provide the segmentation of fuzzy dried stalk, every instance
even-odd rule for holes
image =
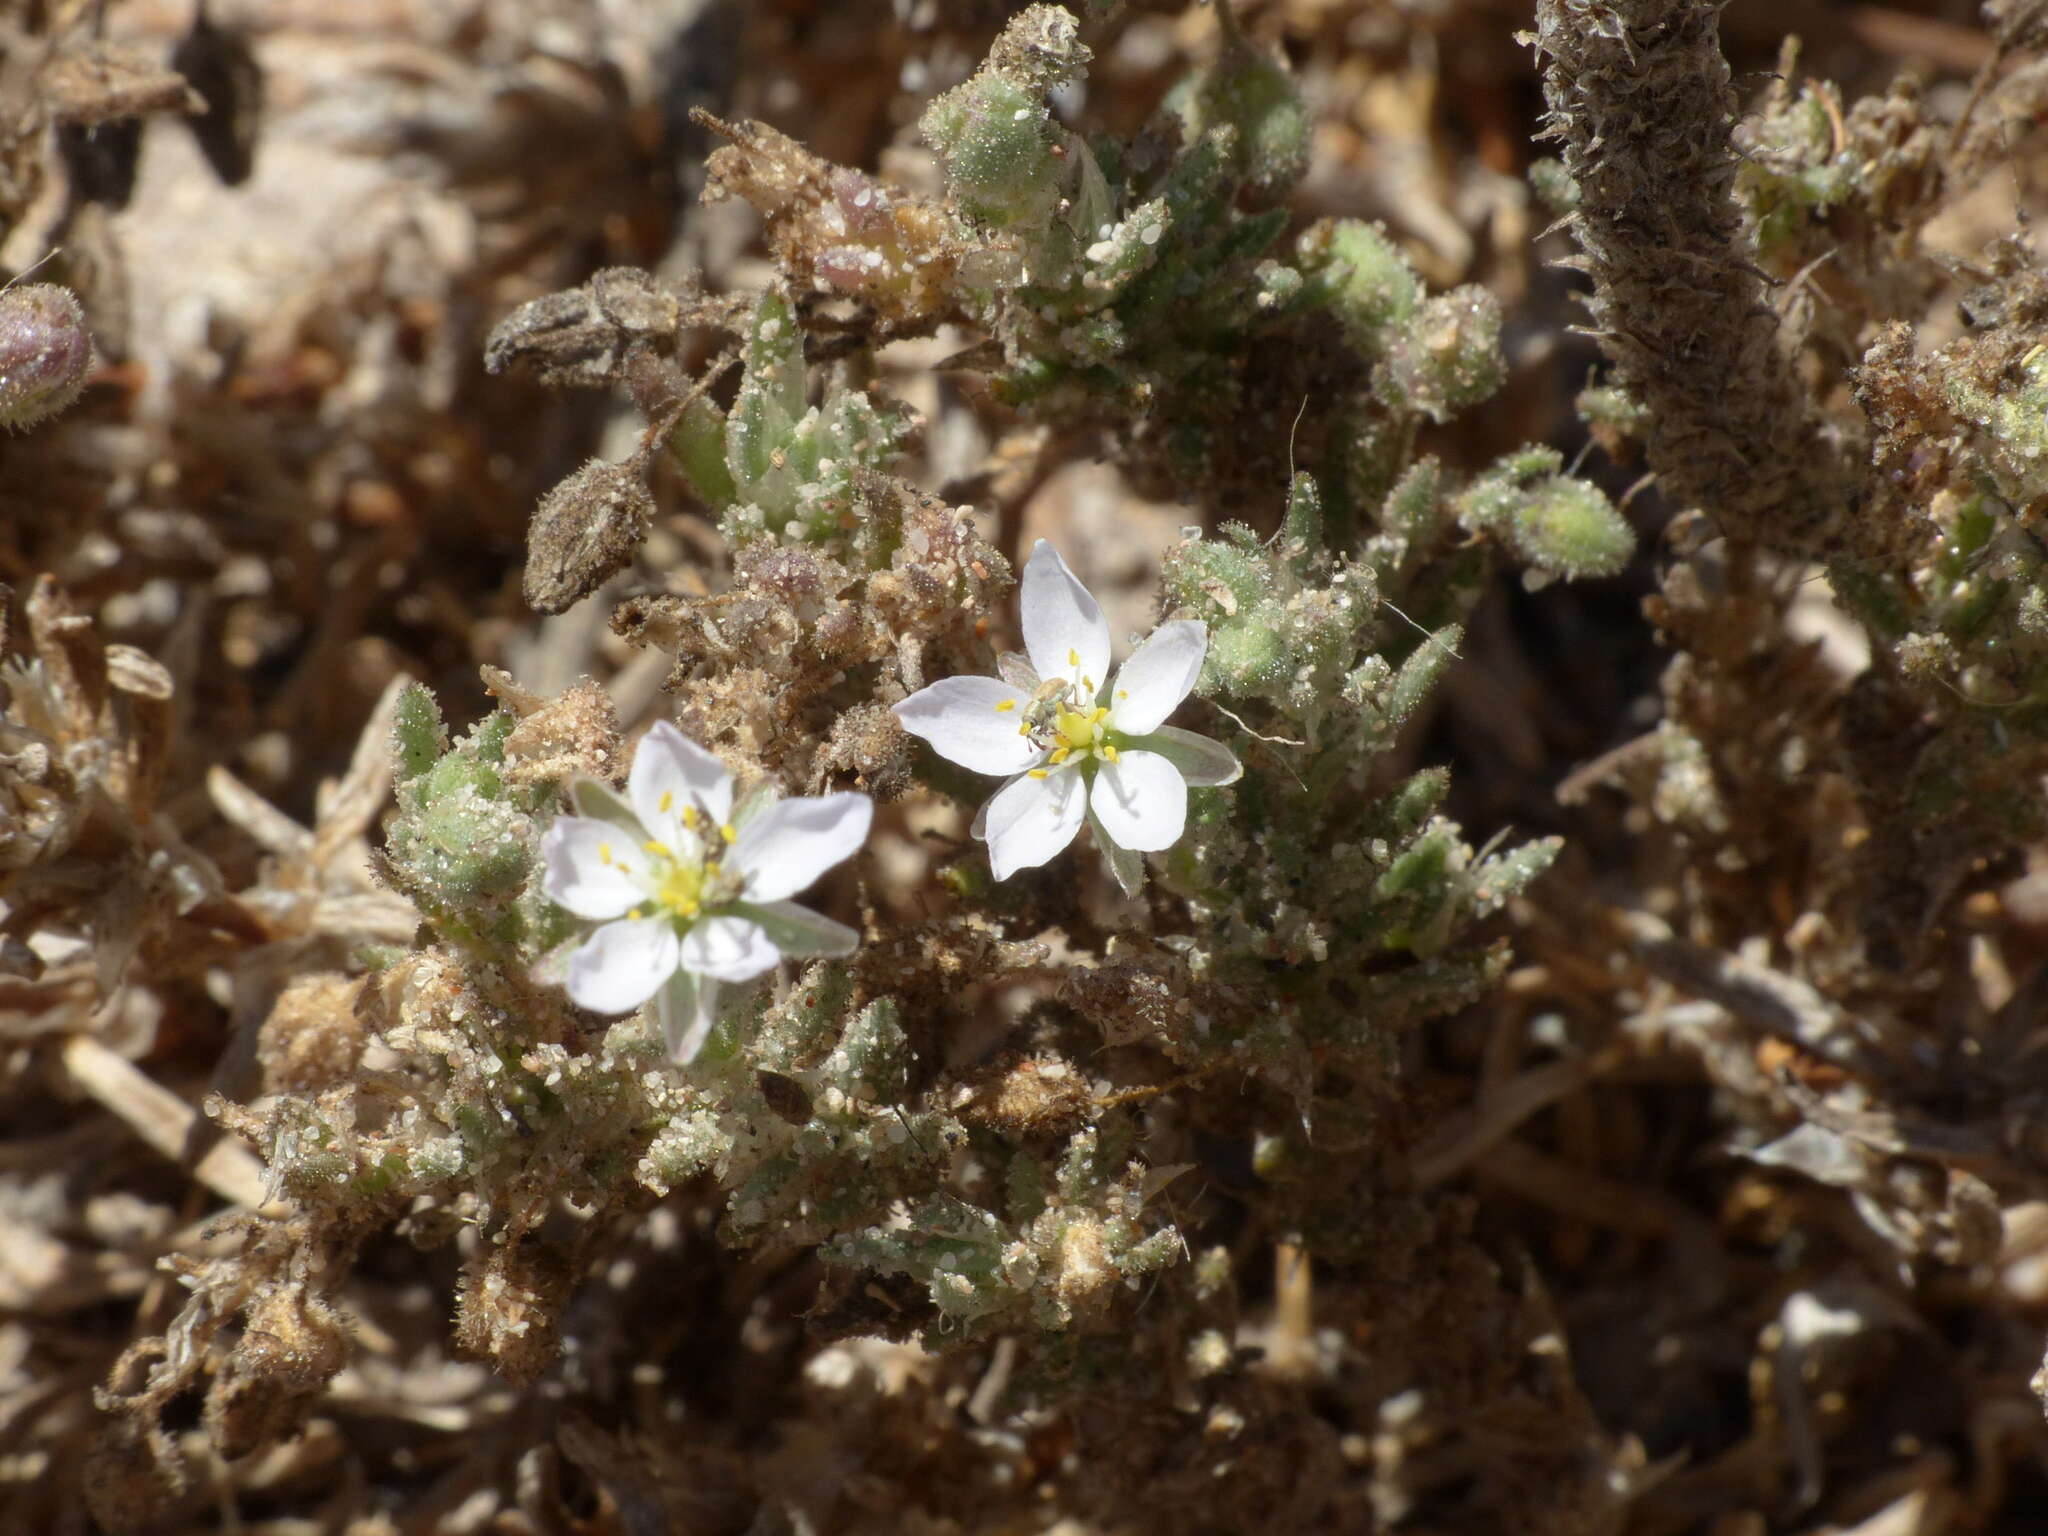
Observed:
[[[1844,457],[1794,372],[1735,196],[1734,96],[1716,32],[1720,7],[1711,0],[1539,0],[1537,34],[1550,127],[1579,195],[1570,223],[1583,253],[1575,263],[1593,279],[1590,329],[1650,419],[1647,458],[1673,501],[1707,510],[1729,538],[1792,555],[1812,556],[1841,549],[1852,477]]]

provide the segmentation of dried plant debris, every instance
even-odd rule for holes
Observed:
[[[729,142],[712,152],[707,162],[706,201],[740,198],[762,213],[774,258],[803,290],[851,297],[869,311],[881,334],[921,335],[957,313],[958,267],[975,251],[941,203],[912,196],[858,170],[830,164],[768,125],[756,121],[732,125],[700,111],[698,121]]]
[[[387,5],[358,15],[270,0],[30,7],[0,30],[0,809],[0,1527],[69,1532],[1411,1532],[1588,1536],[2022,1529],[2048,1483],[2048,1079],[2037,1064],[2048,967],[2042,689],[2048,296],[2034,249],[2045,36],[2029,6],[1966,21],[1820,0],[1799,38],[1689,0],[1541,4],[1533,52],[1486,9],[1307,0],[1193,5]]]

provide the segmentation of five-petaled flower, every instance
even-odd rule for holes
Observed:
[[[732,779],[717,758],[664,721],[651,728],[637,749],[624,798],[597,779],[581,778],[571,788],[577,814],[557,817],[542,841],[545,895],[578,917],[601,923],[568,959],[565,988],[574,1003],[600,1013],[622,1014],[653,1000],[669,1051],[679,1063],[694,1059],[715,1021],[719,985],[752,980],[784,958],[849,954],[859,941],[855,931],[786,900],[859,850],[869,830],[873,804],[857,792],[749,803],[734,816]]]
[[[1185,828],[1188,787],[1231,784],[1242,770],[1231,751],[1205,737],[1163,724],[1197,681],[1206,651],[1207,633],[1201,621],[1177,620],[1162,625],[1110,676],[1110,632],[1097,603],[1048,542],[1036,544],[1021,581],[1020,606],[1027,657],[1005,655],[1000,678],[961,676],[935,682],[895,707],[906,729],[927,741],[941,756],[976,772],[1011,776],[975,818],[973,834],[987,842],[996,879],[1045,863],[1069,845],[1086,819],[1122,888],[1134,894],[1142,881],[1141,853],[1167,849]]]

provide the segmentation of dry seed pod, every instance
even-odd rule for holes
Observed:
[[[493,328],[485,346],[485,368],[494,375],[521,363],[533,368],[545,384],[557,387],[604,388],[616,381],[630,354],[641,344],[667,350],[685,317],[680,299],[650,274],[637,268],[603,268],[581,287],[553,293],[522,305]]]
[[[79,300],[69,289],[53,284],[27,284],[0,291],[0,422],[10,427],[26,427],[60,411],[77,397],[94,362],[93,344]]]
[[[630,563],[648,531],[654,503],[636,467],[593,459],[551,490],[537,506],[529,529],[529,556],[523,587],[528,604],[541,614],[561,614]]]

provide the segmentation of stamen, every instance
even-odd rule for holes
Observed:
[[[1031,733],[1031,728],[1028,721],[1019,727],[1018,734],[1023,737],[1029,737]]]
[[[643,851],[654,854],[672,858],[670,851],[662,842],[650,840],[643,844]]]
[[[1088,694],[1092,695],[1097,691],[1097,687],[1092,678],[1084,674],[1082,680],[1084,689]]]
[[[1099,749],[1101,753],[1109,762],[1114,763],[1119,762],[1119,754],[1116,748],[1105,743]]]
[[[1119,700],[1128,699],[1129,695],[1128,690],[1118,689],[1116,695]]]
[[[1027,771],[1027,776],[1037,780],[1043,780],[1049,777],[1049,772],[1045,769],[1033,769]]]
[[[605,842],[598,845],[598,852],[600,863],[608,867],[614,863],[612,844]]]
[[[1007,699],[995,705],[995,713],[1005,713],[1014,711],[1017,702],[1013,699]]]
[[[674,802],[673,791],[664,790],[660,798],[658,808],[661,812],[666,813],[671,810]]]
[[[1064,744],[1052,751],[1049,761],[1055,766],[1063,765],[1070,755],[1072,749]]]
[[[1089,718],[1093,721],[1099,721],[1107,717],[1110,713],[1109,707],[1097,705],[1093,710]]]
[[[719,830],[722,840],[729,845],[735,842],[737,835],[736,828],[730,823],[725,823],[720,826]]]
[[[696,831],[700,818],[700,814],[696,807],[693,805],[685,807],[682,813],[682,818],[685,828],[693,832]]]
[[[1077,649],[1070,648],[1068,655],[1068,661],[1070,666],[1078,667],[1080,660]]]

